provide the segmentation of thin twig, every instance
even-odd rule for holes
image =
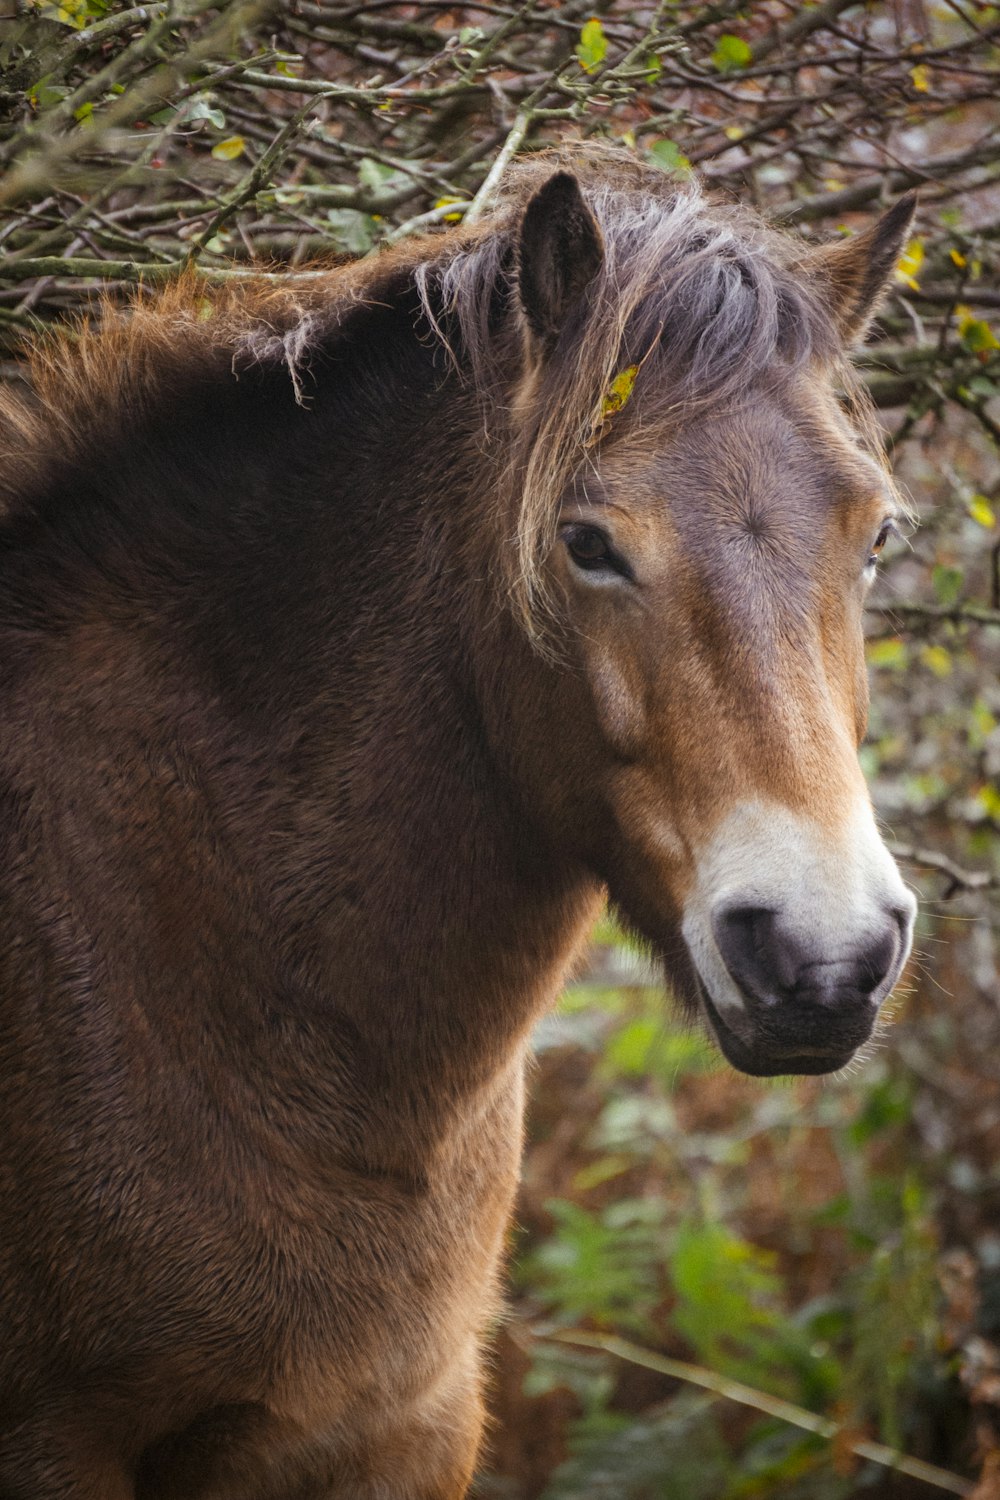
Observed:
[[[490,170],[476,194],[465,216],[465,225],[473,224],[486,213],[493,200],[498,185],[512,158],[520,148],[533,122],[532,111],[528,109],[519,112],[507,137]]]
[[[201,234],[192,243],[189,258],[193,262],[226,221],[268,184],[274,168],[279,164],[296,132],[300,129],[308,113],[315,108],[314,101],[310,100],[287,120],[273,141],[232,191],[225,197]]]
[[[1000,889],[1000,879],[987,871],[968,871],[959,866],[947,856],[935,851],[918,848],[912,845],[893,843],[888,846],[896,859],[926,867],[947,876],[950,883],[944,894],[946,899],[960,890],[979,891]]]
[[[718,1397],[732,1401],[834,1442],[857,1456],[951,1494],[965,1496],[972,1495],[973,1483],[953,1473],[875,1442],[854,1437],[849,1429],[808,1410],[702,1367],[654,1353],[619,1337],[575,1330],[551,1334],[551,1338],[558,1342],[602,1351],[629,1363],[699,1387]]]
[[[993,626],[1000,626],[1000,610],[972,603],[940,604],[895,601],[884,605],[875,604],[868,606],[868,612],[886,617],[898,616],[905,620],[963,623]]]

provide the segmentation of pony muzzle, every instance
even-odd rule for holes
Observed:
[[[866,803],[837,838],[810,820],[782,809],[755,805],[737,809],[717,830],[699,863],[696,888],[684,914],[683,933],[698,975],[703,1009],[724,1056],[738,1069],[755,1075],[831,1072],[843,1066],[870,1037],[882,1005],[898,979],[910,949],[916,904],[877,832]]]

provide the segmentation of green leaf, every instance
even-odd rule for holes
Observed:
[[[331,231],[331,237],[339,250],[354,255],[362,255],[368,252],[373,246],[377,232],[377,223],[373,217],[358,210],[344,208],[328,210],[326,217]]]
[[[959,333],[964,346],[973,353],[981,353],[1000,348],[1000,342],[987,322],[974,316],[971,310],[965,306],[958,306],[955,310]]]
[[[753,54],[750,45],[742,38],[733,34],[721,34],[711,55],[712,65],[721,73],[729,73],[746,67],[751,63]]]
[[[213,106],[207,98],[202,97],[195,100],[187,112],[188,121],[206,120],[217,129],[224,129],[226,122],[225,115],[221,110]]]
[[[997,729],[998,721],[988,706],[981,698],[977,698],[972,708],[968,733],[968,740],[970,748],[976,752],[982,750],[986,741]]]
[[[964,579],[963,570],[957,567],[942,565],[936,565],[932,572],[932,582],[935,594],[940,603],[947,606],[955,603],[961,592]]]
[[[650,1053],[662,1029],[662,1021],[658,1023],[655,1019],[648,1017],[635,1020],[618,1032],[611,1040],[606,1050],[604,1061],[613,1073],[636,1076],[644,1073],[648,1066]]]
[[[30,102],[33,108],[44,110],[52,107],[60,102],[68,96],[69,90],[65,87],[44,82],[39,82],[32,91],[30,95]]]
[[[371,191],[376,192],[381,189],[387,180],[393,176],[393,169],[370,158],[365,157],[360,161],[358,169],[358,178],[360,185]]]
[[[867,659],[872,666],[887,668],[891,670],[903,670],[907,664],[907,650],[905,644],[898,636],[886,639],[869,642],[867,649]]]
[[[524,1268],[559,1317],[574,1321],[584,1317],[644,1330],[649,1312],[656,1305],[660,1289],[664,1204],[645,1200],[620,1200],[596,1215],[566,1200],[551,1200],[545,1205],[555,1221],[554,1233],[527,1258]]]
[[[647,150],[647,158],[656,165],[667,171],[673,172],[686,171],[690,170],[691,164],[689,158],[683,153],[675,142],[668,138],[661,138],[652,144]]]
[[[576,1172],[572,1180],[572,1185],[575,1192],[584,1193],[603,1185],[630,1170],[634,1164],[633,1158],[629,1155],[621,1153],[616,1155],[603,1156],[588,1164]]]
[[[582,68],[588,72],[594,71],[605,58],[608,48],[608,42],[599,19],[591,17],[582,28],[576,54]]]
[[[945,647],[938,644],[928,644],[921,649],[920,656],[922,663],[926,666],[939,678],[948,677],[952,671],[952,659],[951,654]]]
[[[876,1140],[897,1125],[904,1125],[913,1109],[912,1089],[904,1080],[890,1076],[885,1079],[876,1079],[861,1096],[861,1109],[847,1127],[847,1138],[858,1151],[872,1140]]]
[[[797,1383],[788,1381],[791,1370],[808,1357],[809,1338],[792,1324],[783,1308],[783,1286],[775,1255],[735,1235],[723,1224],[712,1220],[698,1225],[690,1221],[679,1226],[670,1260],[670,1268],[678,1300],[671,1319],[702,1361],[724,1374],[756,1384],[775,1393],[799,1395]]]
[[[370,193],[377,197],[411,183],[412,179],[405,171],[367,157],[360,161],[358,169],[358,183]]]

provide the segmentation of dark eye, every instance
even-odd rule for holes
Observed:
[[[879,531],[872,546],[867,562],[868,568],[873,568],[877,565],[878,559],[890,537],[899,534],[899,529],[894,520],[890,519],[884,522]]]
[[[572,525],[565,531],[564,536],[568,550],[575,564],[584,571],[613,571],[631,580],[631,570],[621,557],[616,554],[604,532],[596,527],[584,525]]]

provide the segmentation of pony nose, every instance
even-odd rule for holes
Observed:
[[[749,906],[723,909],[713,917],[712,926],[718,948],[733,979],[748,998],[766,1006],[789,1000],[829,1010],[880,1002],[891,986],[904,946],[911,914],[891,909],[883,914],[881,926],[848,943],[834,957],[806,947],[800,937],[792,935],[783,927],[781,911]]]

